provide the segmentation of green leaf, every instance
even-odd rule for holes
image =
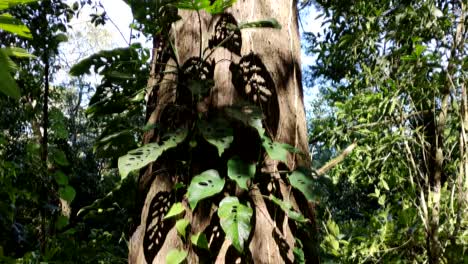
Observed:
[[[179,235],[183,237],[185,240],[186,234],[186,229],[189,224],[189,221],[186,219],[180,219],[176,222],[175,227],[176,225],[176,229]]]
[[[68,185],[68,177],[61,171],[56,171],[53,175],[54,178],[56,182],[60,185]]]
[[[228,168],[228,177],[235,181],[240,188],[247,189],[247,181],[255,176],[256,168],[255,164],[247,163],[243,161],[237,156],[229,160],[227,164]]]
[[[174,5],[179,9],[185,9],[189,10],[198,11],[209,7],[210,5],[210,0],[177,0]]]
[[[181,202],[180,202],[173,204],[166,215],[165,215],[164,219],[168,219],[169,218],[174,217],[184,212],[185,210],[185,209]]]
[[[290,145],[282,143],[276,142],[272,142],[272,140],[266,136],[262,136],[262,144],[269,157],[274,160],[278,160],[287,163],[287,156],[289,152],[288,149],[292,148],[291,147]]]
[[[212,5],[206,8],[206,11],[212,14],[217,14],[222,13],[228,8],[232,6],[237,0],[216,0]]]
[[[70,165],[70,164],[66,157],[65,153],[61,150],[57,150],[53,152],[53,159],[55,163],[61,166],[66,166]]]
[[[225,110],[228,116],[241,122],[245,125],[256,129],[260,137],[262,137],[265,131],[263,127],[262,122],[263,115],[261,109],[255,105],[250,104],[248,103],[242,102],[235,105],[227,107]]]
[[[210,197],[222,191],[225,183],[224,179],[220,178],[219,173],[215,170],[208,170],[196,176],[191,180],[190,186],[188,188],[188,200],[191,208],[194,209],[199,201],[206,198]]]
[[[67,217],[63,215],[59,215],[57,218],[57,220],[55,222],[55,226],[57,230],[60,230],[69,224],[69,220],[68,217]]]
[[[36,56],[32,54],[28,53],[28,51],[24,49],[15,47],[5,47],[7,48],[3,48],[7,56],[19,58],[36,58]]]
[[[221,119],[216,119],[210,122],[208,122],[203,120],[198,123],[198,127],[200,132],[205,139],[206,140],[217,148],[220,157],[224,151],[228,148],[233,141],[234,137],[233,136],[233,130],[229,127],[227,122]]]
[[[191,240],[192,244],[193,244],[200,248],[204,249],[208,249],[208,241],[205,234],[201,232],[200,232],[196,234],[191,236]]]
[[[118,166],[121,177],[123,179],[132,171],[143,168],[145,166],[154,161],[161,156],[163,152],[167,150],[175,147],[179,144],[184,141],[187,135],[187,129],[182,129],[173,133],[169,133],[164,137],[165,139],[161,144],[157,143],[150,143],[143,146],[139,148],[129,151],[127,155],[120,157],[118,161]]]
[[[251,225],[250,221],[253,214],[253,210],[251,208],[240,203],[237,197],[225,197],[220,203],[218,211],[218,215],[220,219],[220,224],[226,235],[229,240],[231,241],[233,246],[241,253],[243,252],[245,242],[246,242],[250,234],[251,229]]]
[[[5,65],[10,65],[11,61],[5,53],[4,49],[0,49],[0,65],[2,65],[0,68],[0,92],[4,93],[6,95],[11,97],[16,100],[20,98],[21,94],[16,82],[11,75],[9,71],[9,67],[5,67]]]
[[[338,237],[340,235],[340,231],[338,226],[333,220],[329,219],[326,224],[327,228],[327,229],[331,235],[335,236],[333,237]]]
[[[20,20],[15,18],[11,15],[7,13],[3,14],[0,14],[0,30],[4,30],[22,37],[28,38],[32,38],[31,32],[27,26],[23,24]]]
[[[19,4],[26,4],[34,2],[36,2],[39,0],[4,0],[0,1],[0,10],[2,10],[7,9]]]
[[[305,223],[308,222],[308,218],[307,220],[301,213],[295,211],[292,206],[289,202],[286,202],[272,195],[270,195],[269,198],[272,202],[276,204],[286,213],[289,218],[296,221],[301,223]]]
[[[297,246],[293,248],[294,259],[294,263],[297,264],[305,264],[305,255],[303,250],[303,246],[301,240],[300,240],[296,238],[296,244]]]
[[[172,249],[168,254],[166,257],[166,263],[169,264],[179,264],[183,262],[186,258],[188,254],[187,252],[182,250],[182,251],[174,249]]]
[[[315,188],[314,183],[314,179],[310,176],[306,175],[303,171],[297,170],[296,170],[289,175],[288,179],[292,186],[302,192],[307,199],[310,200],[314,200],[316,199],[316,195],[314,193]]]
[[[281,26],[276,19],[272,18],[269,19],[256,21],[250,22],[244,22],[239,24],[239,29],[254,28],[272,28],[279,29],[283,28]]]
[[[60,197],[65,200],[69,202],[72,202],[74,199],[76,195],[76,191],[75,190],[72,186],[68,185],[67,186],[61,187],[59,188],[58,192]]]

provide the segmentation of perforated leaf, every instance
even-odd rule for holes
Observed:
[[[180,143],[183,142],[187,135],[187,129],[182,129],[172,133],[170,133],[165,136],[162,143],[150,143],[143,146],[139,148],[129,151],[127,155],[120,157],[118,161],[118,167],[123,180],[131,171],[143,168],[143,167],[156,160],[163,152],[176,146]]]
[[[178,234],[184,238],[186,237],[186,229],[189,224],[189,221],[186,219],[181,219],[177,221],[175,225],[177,230]]]
[[[60,187],[58,191],[60,197],[65,200],[69,202],[72,202],[74,199],[76,195],[76,193],[75,189],[71,186],[67,185],[68,186]]]
[[[193,244],[198,247],[204,249],[208,249],[208,241],[205,234],[201,232],[200,232],[196,234],[191,236],[191,240],[192,244]]]
[[[201,133],[206,140],[217,148],[220,157],[224,151],[228,148],[233,141],[234,137],[233,136],[233,130],[229,126],[227,122],[221,119],[216,119],[210,122],[204,121],[199,121],[198,127]]]
[[[243,162],[240,158],[236,156],[229,160],[227,164],[228,166],[228,177],[235,181],[238,185],[240,187],[244,189],[247,189],[247,181],[255,176],[256,168],[255,164]]]
[[[240,29],[251,28],[270,28],[281,29],[281,26],[276,19],[272,18],[268,19],[249,22],[240,23],[239,27]]]
[[[266,136],[262,137],[262,145],[270,158],[274,160],[277,160],[281,161],[285,163],[287,162],[287,156],[289,152],[288,149],[292,148],[291,147],[290,145],[282,143],[277,142],[273,142],[271,139]]]
[[[186,258],[188,254],[186,251],[180,250],[172,249],[168,254],[166,257],[166,263],[169,264],[178,264],[183,262]]]
[[[300,213],[294,210],[292,206],[289,202],[284,201],[272,195],[270,195],[269,198],[272,202],[278,205],[287,215],[291,219],[301,223],[305,223],[309,221]]]
[[[194,209],[199,201],[206,198],[210,197],[222,191],[225,183],[224,179],[220,178],[219,173],[215,170],[207,170],[199,175],[195,176],[192,180],[188,189],[188,200],[191,208]]]
[[[237,197],[226,197],[221,201],[219,205],[218,214],[220,221],[221,226],[225,233],[227,238],[231,241],[233,246],[240,252],[243,253],[244,245],[248,238],[250,234],[251,229],[251,225],[250,221],[253,214],[253,210],[251,208],[240,203]]]
[[[290,174],[288,178],[291,185],[295,188],[302,192],[308,200],[314,200],[316,199],[316,195],[314,193],[315,188],[314,184],[314,180],[311,176],[307,175],[304,171],[296,170]]]
[[[185,210],[185,209],[181,202],[180,202],[173,204],[167,213],[164,217],[164,219],[168,219],[169,218],[174,217],[184,212]]]
[[[237,120],[243,123],[244,125],[249,126],[257,130],[257,131],[261,137],[263,136],[265,131],[263,127],[262,122],[263,115],[261,109],[254,105],[247,103],[238,103],[238,104],[228,107],[225,110],[227,115],[232,118]]]

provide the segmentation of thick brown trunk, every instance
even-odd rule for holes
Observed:
[[[210,95],[200,101],[196,107],[198,114],[207,114],[243,100],[260,105],[265,117],[264,125],[268,135],[277,141],[289,144],[308,154],[306,126],[302,94],[300,62],[300,44],[297,21],[296,0],[272,1],[246,0],[237,2],[223,14],[213,16],[204,12],[178,11],[182,18],[173,26],[171,37],[178,54],[178,65],[186,65],[191,59],[200,57],[200,44],[205,57],[209,54],[210,65],[206,65],[207,71],[211,71],[215,82]],[[215,205],[202,204],[193,212],[186,213],[185,217],[190,223],[192,234],[203,231],[207,236],[211,253],[199,252],[177,235],[173,222],[160,220],[174,201],[181,201],[181,197],[174,197],[173,185],[184,177],[184,173],[176,170],[173,159],[159,160],[147,168],[140,178],[140,188],[147,191],[141,216],[141,222],[130,241],[129,263],[165,263],[166,254],[172,249],[183,248],[189,252],[188,263],[213,262],[219,263],[232,262],[238,258],[246,262],[261,263],[290,263],[294,261],[295,234],[296,226],[285,217],[276,215],[264,197],[272,193],[290,202],[313,221],[313,206],[298,206],[298,204],[308,204],[303,197],[296,197],[278,169],[285,170],[278,162],[265,158],[261,162],[263,171],[269,178],[264,187],[260,184],[246,192],[237,190],[235,194],[248,198],[254,211],[251,235],[248,241],[248,252],[243,256],[239,256],[224,237],[217,218]],[[149,82],[147,119],[149,123],[176,127],[185,126],[192,115],[184,111],[181,102],[176,102],[177,82],[183,82],[179,75],[166,73],[175,69],[176,61],[160,54],[168,45],[155,40],[153,67]],[[192,157],[190,174],[195,174],[207,169],[219,166],[220,158],[208,151]],[[238,31],[224,31],[226,23],[236,24],[274,18],[281,24],[282,29],[261,28]],[[251,156],[248,134],[241,132],[239,137],[235,139],[229,151],[242,156]],[[309,156],[289,154],[286,166],[289,171],[299,166],[310,166]],[[158,141],[158,131],[152,130],[145,135],[144,143]],[[310,262],[317,262],[316,253],[305,250]],[[221,48],[213,49],[227,36],[231,37]],[[269,90],[256,93],[250,92],[258,87]],[[183,109],[175,114],[173,109]],[[157,73],[166,71],[164,76]],[[166,62],[165,68],[160,66]]]

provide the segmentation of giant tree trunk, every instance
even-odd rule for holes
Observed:
[[[213,16],[204,12],[178,11],[182,19],[173,25],[171,37],[178,54],[178,64],[189,73],[194,66],[190,64],[200,57],[200,42],[205,56],[212,51],[210,65],[203,65],[207,76],[213,76],[214,86],[209,95],[196,104],[196,113],[191,112],[176,89],[185,81],[186,75],[173,73],[176,63],[174,59],[164,54],[164,49],[169,48],[161,36],[155,36],[154,43],[152,71],[148,84],[147,113],[148,123],[159,125],[157,129],[147,132],[144,137],[144,143],[157,142],[161,135],[159,127],[170,127],[187,126],[189,120],[199,115],[208,115],[242,100],[251,102],[261,107],[265,118],[263,123],[268,135],[276,141],[290,144],[304,153],[308,153],[306,126],[301,81],[300,56],[300,42],[298,30],[296,0],[239,0],[223,14]],[[188,263],[213,262],[220,263],[233,262],[239,257],[243,263],[292,263],[294,259],[293,251],[298,228],[279,211],[274,209],[264,197],[272,194],[290,202],[314,223],[313,206],[301,195],[293,191],[285,179],[284,170],[293,170],[299,166],[310,166],[308,155],[289,154],[287,164],[281,164],[266,157],[261,159],[263,180],[258,180],[249,191],[224,190],[249,199],[254,210],[251,233],[246,254],[240,256],[225,239],[215,212],[216,205],[203,204],[184,216],[190,223],[192,234],[203,231],[207,236],[211,253],[201,252],[178,236],[173,221],[161,220],[173,202],[184,200],[172,191],[175,183],[185,181],[187,173],[179,171],[176,163],[177,155],[164,158],[147,167],[140,177],[140,189],[146,196],[141,215],[141,222],[130,240],[129,263],[164,263],[169,250],[176,248],[188,250]],[[225,168],[225,155],[235,154],[248,158],[257,151],[251,135],[248,131],[236,131],[236,137],[228,152],[219,157],[206,146],[206,152],[201,145],[199,152],[191,157],[191,167],[188,177],[210,168]],[[225,25],[261,20],[274,18],[282,25],[281,29],[263,28],[235,30]],[[316,251],[304,249],[308,262],[317,262]],[[301,235],[314,237],[314,233]],[[214,49],[218,45],[223,47]]]

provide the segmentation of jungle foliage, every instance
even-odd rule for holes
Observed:
[[[182,216],[208,200],[216,204],[222,230],[235,249],[241,254],[251,233],[252,206],[244,196],[218,196],[230,188],[249,189],[261,176],[259,160],[236,156],[227,159],[221,169],[210,169],[196,175],[190,175],[190,161],[196,147],[207,147],[221,157],[235,141],[235,128],[249,128],[257,140],[256,157],[266,154],[274,160],[285,161],[287,153],[299,151],[289,145],[274,141],[265,133],[261,108],[252,104],[234,105],[218,116],[196,116],[191,124],[184,127],[145,125],[145,117],[150,51],[141,44],[131,42],[125,47],[99,51],[67,69],[73,78],[62,83],[53,79],[64,66],[59,58],[60,45],[66,42],[71,18],[87,5],[99,10],[100,4],[93,1],[80,1],[68,6],[64,1],[5,0],[0,3],[0,183],[0,263],[127,263],[128,239],[139,221],[142,197],[138,190],[138,170],[164,156],[176,157],[182,171],[191,176],[175,186],[176,195],[187,198],[189,207],[177,202],[165,211],[164,219],[175,222],[179,236],[200,250],[207,250],[208,241],[204,233],[191,234],[189,223]],[[306,85],[320,89],[310,114],[310,144],[314,167],[284,172],[290,185],[316,204],[321,258],[324,263],[468,263],[468,170],[467,143],[468,115],[466,87],[467,69],[467,4],[463,1],[301,1],[302,6],[313,6],[324,20],[321,33],[305,33],[308,52],[316,56],[316,61],[305,74]],[[177,62],[177,52],[169,36],[170,25],[179,19],[178,9],[219,14],[236,1],[181,0],[137,1],[127,0],[135,19],[132,25],[134,35],[163,36],[170,49],[169,55]],[[272,195],[265,198],[306,233],[315,235],[309,220],[289,203]],[[194,107],[212,88],[212,79],[187,79],[185,95]],[[263,21],[247,21],[230,27],[231,32],[281,27],[273,17]],[[189,69],[177,64],[174,71],[187,75],[198,75],[210,56],[200,48],[198,66]],[[144,132],[157,128],[163,135],[161,142],[142,145]],[[183,248],[172,249],[167,258],[167,263],[182,263],[188,254]],[[304,252],[307,241],[298,239],[294,251],[296,263],[306,263]],[[330,157],[339,156],[349,145],[356,146],[337,166],[328,168]],[[107,23],[105,11],[90,15],[95,27]],[[100,75],[98,84],[89,83],[86,74]]]

